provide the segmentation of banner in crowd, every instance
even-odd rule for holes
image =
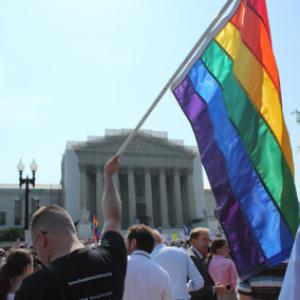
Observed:
[[[299,211],[294,179],[293,159],[288,135],[283,116],[279,76],[272,48],[270,30],[265,1],[243,0],[236,1],[230,13],[218,23],[206,38],[193,59],[173,84],[172,91],[191,124],[196,138],[203,163],[217,203],[217,215],[232,249],[232,253],[241,278],[248,278],[268,266],[275,265],[289,257],[298,225]]]

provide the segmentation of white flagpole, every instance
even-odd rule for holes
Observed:
[[[125,140],[116,154],[118,156],[122,155],[136,135],[138,131],[151,113],[167,91],[171,86],[173,82],[182,71],[186,65],[194,55],[208,35],[213,30],[215,26],[221,19],[228,8],[232,3],[232,2],[237,1],[236,6],[241,0],[228,0],[224,5],[217,16],[214,19],[206,30],[196,43],[192,49],[185,58],[179,66],[175,72],[161,91],[147,111],[139,122],[135,128],[129,135],[126,140]]]

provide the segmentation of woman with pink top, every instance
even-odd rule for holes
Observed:
[[[238,276],[236,268],[234,262],[229,258],[229,254],[230,250],[227,241],[224,239],[217,239],[212,242],[211,247],[211,252],[208,258],[208,268],[209,274],[215,283],[221,283],[228,288],[228,294],[220,295],[218,299],[221,300],[236,300],[238,299],[236,291],[237,284],[238,280]]]

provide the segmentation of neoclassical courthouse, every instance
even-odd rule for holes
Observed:
[[[203,189],[202,169],[198,150],[194,147],[188,147],[183,145],[182,141],[168,139],[167,133],[143,130],[138,133],[121,158],[121,167],[114,179],[122,201],[122,226],[125,230],[130,224],[143,223],[156,227],[171,228],[200,224],[208,224],[209,218],[213,219],[213,212],[215,205],[205,205],[206,198],[212,203],[211,192]],[[76,223],[82,216],[82,211],[88,212],[90,219],[96,215],[101,224],[103,220],[100,204],[103,188],[103,167],[106,161],[116,153],[128,135],[130,130],[106,130],[105,137],[90,137],[84,142],[68,142],[62,161],[62,173],[61,186],[56,186],[53,190],[38,188],[43,197],[39,197],[39,193],[33,192],[31,200],[40,205],[51,203],[62,205],[67,209]],[[24,216],[24,205],[20,205],[22,191],[18,190],[16,185],[12,190],[0,185],[0,227],[20,225],[22,220],[16,225],[16,213],[19,217]]]

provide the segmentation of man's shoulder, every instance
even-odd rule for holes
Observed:
[[[109,232],[105,232],[101,240],[99,245],[94,249],[99,249],[101,253],[105,254],[105,253],[111,256],[122,263],[127,262],[127,253],[124,241],[124,239],[120,233],[113,231],[107,231]]]
[[[49,270],[47,269],[49,268],[44,268],[42,269],[31,274],[31,275],[27,277],[23,280],[22,284],[26,285],[31,286],[31,285],[40,284],[44,282],[46,283],[50,283],[51,279],[51,275]]]
[[[124,239],[120,233],[113,231],[109,231],[104,233],[99,245],[98,246],[99,248],[108,250],[113,248],[117,248],[120,249],[126,253],[125,242],[124,244]]]
[[[187,249],[187,254],[191,257],[196,258],[201,261],[202,259],[199,253],[192,247],[191,247]]]
[[[127,273],[128,271],[139,272],[147,272],[147,273],[157,277],[161,275],[165,277],[166,275],[168,276],[166,271],[154,260],[152,258],[140,255],[132,255],[128,257],[128,262]]]
[[[189,260],[190,259],[188,254],[184,249],[176,247],[168,247],[172,249],[168,250],[170,251],[171,257],[173,257],[175,259],[182,261],[182,262],[187,263]]]
[[[201,268],[206,268],[204,261],[199,256],[195,251],[193,248],[189,248],[187,252],[188,255],[197,267],[198,269]]]
[[[51,297],[51,293],[55,290],[54,286],[55,287],[49,271],[47,268],[45,268],[34,273],[27,277],[23,280],[21,285],[16,294],[15,299],[18,300],[28,300],[41,299],[42,295],[46,296],[50,296],[48,298],[44,298],[45,300],[50,298]]]
[[[107,257],[109,257],[114,264],[115,268],[120,270],[123,278],[124,277],[125,277],[126,272],[127,260],[127,251],[125,246],[124,239],[120,233],[113,231],[107,231],[109,232],[105,232],[102,238],[99,248],[101,253]]]
[[[177,247],[166,246],[162,248],[161,252],[164,253],[176,255],[181,256],[186,256],[187,254],[185,253],[187,252],[182,249]]]
[[[194,251],[192,247],[191,247],[187,249],[187,254],[190,256],[197,257],[197,256]]]
[[[173,251],[175,253],[186,253],[186,251],[181,248],[175,246],[171,247],[165,247],[171,251]]]
[[[112,239],[120,241],[124,241],[124,240],[120,232],[114,231],[106,231],[103,235],[101,240],[110,239]]]
[[[157,263],[155,261],[151,260],[149,262],[149,266],[150,264],[152,271],[153,269],[153,273],[155,276],[159,276],[161,277],[165,280],[168,280],[169,278],[169,276],[166,270]]]

